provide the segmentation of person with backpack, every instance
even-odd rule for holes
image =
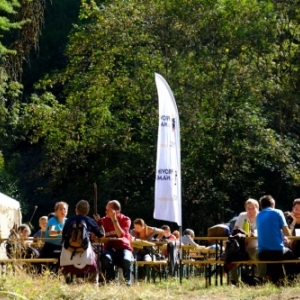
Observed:
[[[80,200],[76,205],[76,210],[75,208],[76,215],[68,218],[64,226],[62,234],[62,250],[60,258],[60,265],[62,268],[63,275],[72,274],[80,275],[77,277],[83,277],[84,275],[91,274],[90,277],[91,281],[96,280],[97,267],[96,256],[92,248],[90,237],[91,233],[100,238],[104,236],[104,231],[102,226],[98,226],[94,219],[87,216],[90,210],[90,204],[85,200]]]
[[[130,286],[132,282],[131,276],[132,270],[132,263],[133,257],[131,244],[130,243],[131,237],[130,233],[131,219],[125,215],[121,214],[121,204],[116,200],[112,200],[107,203],[106,208],[106,216],[100,218],[99,214],[94,214],[94,217],[100,227],[102,225],[105,231],[105,236],[109,238],[118,238],[109,242],[104,245],[103,252],[101,256],[101,260],[102,268],[106,276],[107,282],[116,280],[116,274],[114,268],[115,265],[122,268],[124,277],[126,282],[126,285]]]

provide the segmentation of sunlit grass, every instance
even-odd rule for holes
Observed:
[[[104,285],[97,287],[92,284],[76,284],[66,285],[63,276],[56,276],[52,275],[48,272],[40,276],[28,274],[20,271],[14,274],[10,273],[1,275],[0,280],[0,299],[31,300],[35,299],[76,300],[115,300],[119,299],[130,300],[145,300],[166,299],[171,300],[190,299],[188,300],[196,299],[217,300],[221,299],[232,300],[248,300],[252,299],[261,300],[275,300],[300,299],[300,285],[298,284],[292,287],[286,287],[278,288],[271,284],[267,284],[263,286],[255,287],[244,286],[239,288],[226,285],[226,283],[222,286],[212,286],[206,289],[204,279],[199,278],[183,279],[181,285],[178,278],[159,281],[159,278],[156,283],[141,283],[128,287],[122,284]]]

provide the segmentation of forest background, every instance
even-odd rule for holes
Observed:
[[[0,0],[0,191],[17,199],[22,203],[23,220],[28,221],[34,210],[34,206],[38,206],[33,222],[37,228],[38,217],[52,211],[55,203],[62,200],[70,204],[70,216],[78,199],[87,199],[91,204],[93,213],[94,183],[98,185],[98,211],[102,216],[108,199],[118,199],[122,205],[122,211],[133,219],[141,216],[150,225],[163,225],[164,221],[153,220],[155,170],[158,121],[158,101],[154,78],[154,71],[165,77],[174,93],[180,115],[182,159],[182,203],[183,227],[193,228],[197,235],[205,235],[208,226],[227,221],[242,210],[244,202],[249,197],[257,199],[264,194],[273,194],[278,208],[290,211],[293,199],[300,197],[300,149],[299,145],[300,123],[300,1],[250,0],[130,0],[123,1],[61,0]],[[176,229],[176,224],[171,224],[172,229]]]

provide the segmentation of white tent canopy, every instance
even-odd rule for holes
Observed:
[[[8,237],[13,226],[16,223],[18,227],[21,223],[22,217],[21,212],[20,203],[16,200],[5,195],[1,193],[0,194],[0,224],[1,236],[2,238],[6,238]],[[5,243],[2,243],[0,249],[0,258],[5,257],[5,251],[3,245]]]
[[[14,209],[20,209],[20,205],[18,201],[4,194],[3,195],[0,191],[0,206],[2,206]]]

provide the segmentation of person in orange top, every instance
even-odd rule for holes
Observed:
[[[180,240],[180,232],[178,230],[174,230],[176,231],[172,231],[174,232],[171,234],[175,236],[176,240]]]

